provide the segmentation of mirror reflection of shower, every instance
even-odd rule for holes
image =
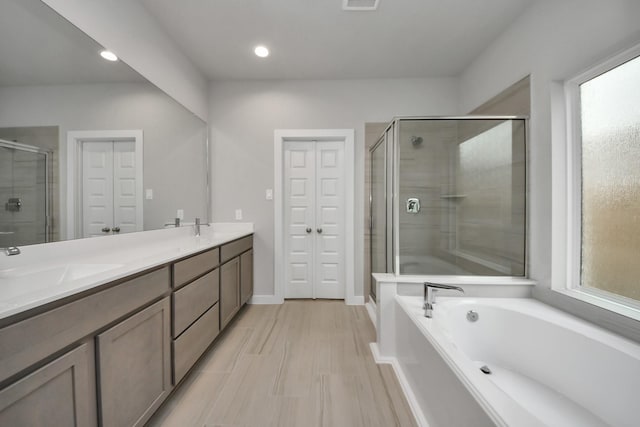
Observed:
[[[50,196],[49,186],[50,158],[51,153],[41,148],[28,144],[0,139],[0,247],[20,246],[24,245],[49,242],[50,238],[49,222]]]
[[[490,117],[486,118],[463,117],[459,118],[411,118],[394,120],[380,140],[372,149],[371,180],[372,235],[371,248],[372,272],[392,272],[397,274],[444,275],[523,276],[525,271],[525,152],[525,118]]]

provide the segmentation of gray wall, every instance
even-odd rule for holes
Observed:
[[[256,234],[254,242],[255,258],[255,295],[274,295],[274,259],[274,201],[265,201],[265,190],[274,187],[274,129],[323,129],[354,128],[356,136],[355,164],[351,166],[356,180],[355,204],[356,278],[355,295],[363,295],[364,213],[364,122],[389,122],[395,115],[436,115],[455,114],[457,110],[457,79],[437,79],[304,81],[303,81],[213,82],[210,94],[210,124],[212,135],[213,217],[215,221],[234,221],[234,209],[243,209],[243,220],[255,223]]]
[[[154,189],[154,200],[144,200],[144,229],[157,229],[175,216],[177,209],[184,209],[186,220],[197,216],[206,217],[205,168],[204,143],[206,136],[206,126],[203,122],[160,90],[148,83],[133,83],[129,84],[112,84],[10,87],[0,88],[0,127],[33,126],[60,126],[60,179],[61,235],[65,236],[66,188],[66,152],[67,132],[73,130],[115,130],[142,129],[144,133],[144,188]]]
[[[530,169],[529,225],[530,277],[540,282],[534,293],[537,297],[590,320],[599,320],[600,324],[640,340],[638,321],[629,326],[629,321],[614,314],[550,291],[552,285],[564,286],[565,277],[562,273],[566,265],[563,254],[565,241],[564,226],[557,215],[562,216],[563,205],[566,201],[562,184],[552,184],[552,175],[562,175],[564,168],[562,144],[552,143],[552,135],[557,125],[552,119],[552,97],[557,83],[576,75],[585,69],[640,40],[640,2],[633,0],[567,0],[560,2],[536,2],[478,57],[461,76],[460,89],[461,111],[469,111],[521,78],[530,73],[532,96],[529,151]]]
[[[175,41],[168,36],[139,1],[119,0],[106,2],[78,0],[42,0],[48,5],[103,46],[112,50],[126,63],[202,119],[206,121],[208,106],[206,91],[208,81],[204,76],[181,50]]]

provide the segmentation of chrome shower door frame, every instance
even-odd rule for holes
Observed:
[[[0,147],[2,147],[27,152],[44,155],[45,161],[45,243],[50,242],[52,237],[51,234],[51,187],[50,189],[52,171],[51,164],[51,160],[52,152],[35,146],[0,139]]]

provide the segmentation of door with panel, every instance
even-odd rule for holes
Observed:
[[[82,237],[89,237],[115,233],[124,233],[142,230],[142,225],[139,221],[138,206],[136,190],[136,176],[135,143],[131,141],[92,141],[82,143]]]
[[[285,245],[285,298],[312,298],[343,299],[345,294],[344,271],[345,244],[344,171],[344,143],[337,141],[285,141],[284,152],[284,217],[286,234]]]

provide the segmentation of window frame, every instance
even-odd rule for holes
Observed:
[[[640,321],[640,302],[611,292],[589,287],[583,287],[581,281],[582,231],[582,153],[581,108],[580,85],[608,72],[632,60],[640,58],[640,43],[602,61],[583,72],[565,81],[564,86],[566,117],[566,213],[566,280],[563,286],[553,288],[558,292]]]

